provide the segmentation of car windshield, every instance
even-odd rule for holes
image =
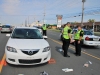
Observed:
[[[3,26],[1,27],[3,28],[10,28],[10,26],[5,25]]]
[[[11,37],[12,38],[27,39],[43,39],[42,35],[39,31],[38,29],[17,29],[19,28],[15,29]]]

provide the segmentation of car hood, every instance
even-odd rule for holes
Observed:
[[[44,48],[50,45],[48,43],[45,39],[15,39],[9,38],[7,45],[8,46],[19,49],[39,49]]]

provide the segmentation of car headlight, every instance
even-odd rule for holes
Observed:
[[[8,51],[17,53],[16,49],[12,47],[8,46],[7,45],[7,49]]]
[[[51,49],[48,45],[48,47],[45,47],[43,50],[43,52],[46,52],[50,50]]]

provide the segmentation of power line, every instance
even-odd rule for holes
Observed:
[[[84,16],[95,15],[100,15],[100,12],[96,13],[92,13],[84,14]],[[75,16],[69,16],[62,19],[70,18],[73,18],[82,16],[83,15],[79,15]]]

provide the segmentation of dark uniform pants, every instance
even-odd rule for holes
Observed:
[[[75,45],[76,55],[81,55],[81,46],[82,42],[81,40],[79,45],[78,42],[78,40],[75,40]]]
[[[46,36],[47,36],[46,31],[47,30],[43,30],[43,35]]]
[[[63,43],[62,48],[64,51],[64,56],[67,56],[68,54],[68,50],[70,42],[70,39],[63,39]]]

